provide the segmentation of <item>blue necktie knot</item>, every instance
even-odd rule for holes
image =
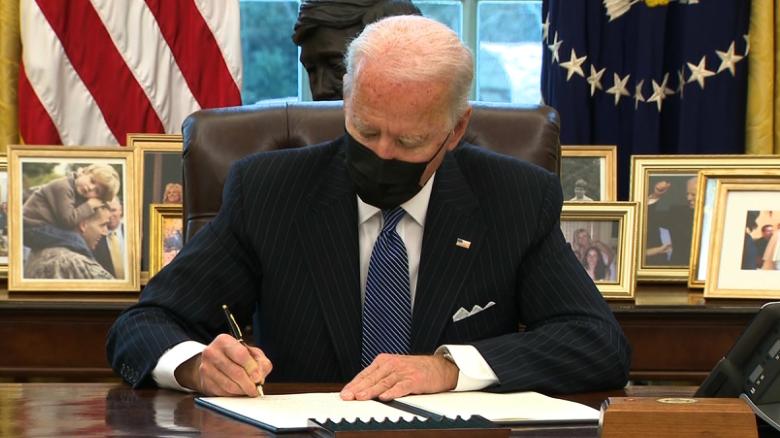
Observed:
[[[382,214],[384,219],[384,224],[381,233],[383,234],[389,231],[394,231],[400,221],[403,217],[405,213],[404,209],[400,207],[398,207],[388,210],[382,210]]]

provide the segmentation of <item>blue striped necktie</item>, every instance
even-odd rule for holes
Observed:
[[[403,241],[396,231],[396,226],[406,213],[401,207],[390,210],[383,210],[384,225],[374,245],[369,264],[365,292],[363,311],[363,333],[361,361],[363,367],[368,366],[379,353],[408,354],[410,342],[411,320],[411,307],[410,284],[407,252]]]

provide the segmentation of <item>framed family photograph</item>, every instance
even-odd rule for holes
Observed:
[[[148,281],[150,268],[151,230],[150,205],[155,204],[182,204],[183,200],[182,171],[182,136],[166,134],[128,134],[127,145],[135,150],[138,174],[136,178],[139,208],[139,222],[141,226],[141,257],[140,264],[142,285]]]
[[[639,237],[640,243],[638,256],[637,279],[643,281],[677,282],[686,283],[688,279],[692,246],[695,208],[697,196],[699,171],[732,168],[761,168],[780,164],[780,156],[745,155],[636,155],[631,157],[631,179],[630,200],[639,202]]]
[[[712,232],[713,212],[716,197],[715,192],[718,181],[729,182],[763,182],[767,183],[780,182],[780,164],[777,168],[733,169],[702,170],[698,174],[698,185],[697,192],[702,196],[697,196],[696,201],[693,235],[688,282],[688,287],[694,289],[703,289],[706,280],[708,260],[710,253],[710,240]],[[770,224],[763,227],[764,232],[770,235],[776,231]]]
[[[9,149],[8,163],[9,179],[8,201],[11,217],[21,219],[10,222],[9,239],[9,291],[80,291],[139,291],[138,241],[134,159],[133,151],[126,148],[103,148],[13,145]]]
[[[150,212],[150,229],[149,278],[151,278],[171,261],[183,247],[183,229],[182,208],[182,204],[152,204],[149,206]]]
[[[773,233],[765,240],[764,229],[769,225],[774,231],[780,224],[780,182],[771,183],[757,182],[735,182],[717,181],[716,186],[716,197],[711,245],[712,250],[708,265],[704,291],[705,298],[749,298],[772,299],[780,298],[780,246],[778,242],[780,235]]]
[[[563,145],[561,149],[561,182],[565,201],[572,202],[616,201],[616,146],[596,145]]]
[[[604,298],[627,299],[633,298],[636,281],[635,271],[636,240],[636,217],[638,206],[636,202],[604,202],[597,205],[579,204],[564,204],[561,216],[561,227],[562,233],[585,270],[594,281]]]

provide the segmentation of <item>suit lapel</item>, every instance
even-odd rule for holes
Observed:
[[[299,231],[306,250],[303,255],[310,269],[326,325],[345,380],[351,379],[360,369],[361,329],[361,307],[359,285],[357,210],[355,194],[344,165],[342,154],[335,154],[309,201],[309,205]],[[327,345],[322,348],[332,348]]]
[[[474,261],[482,246],[486,227],[478,209],[478,202],[466,181],[452,153],[448,154],[437,172],[427,212],[421,254],[418,283],[416,291],[412,325],[412,353],[429,353],[437,347],[443,331],[455,310],[454,306],[468,276]],[[471,243],[457,244],[459,238]]]

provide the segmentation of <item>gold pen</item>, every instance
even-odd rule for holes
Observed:
[[[242,333],[233,315],[229,310],[227,305],[223,303],[222,307],[228,323],[229,328],[233,337],[237,339],[240,343],[249,349],[248,345],[244,342]],[[263,389],[262,384],[258,383],[256,386],[259,396],[264,397],[264,393]]]

